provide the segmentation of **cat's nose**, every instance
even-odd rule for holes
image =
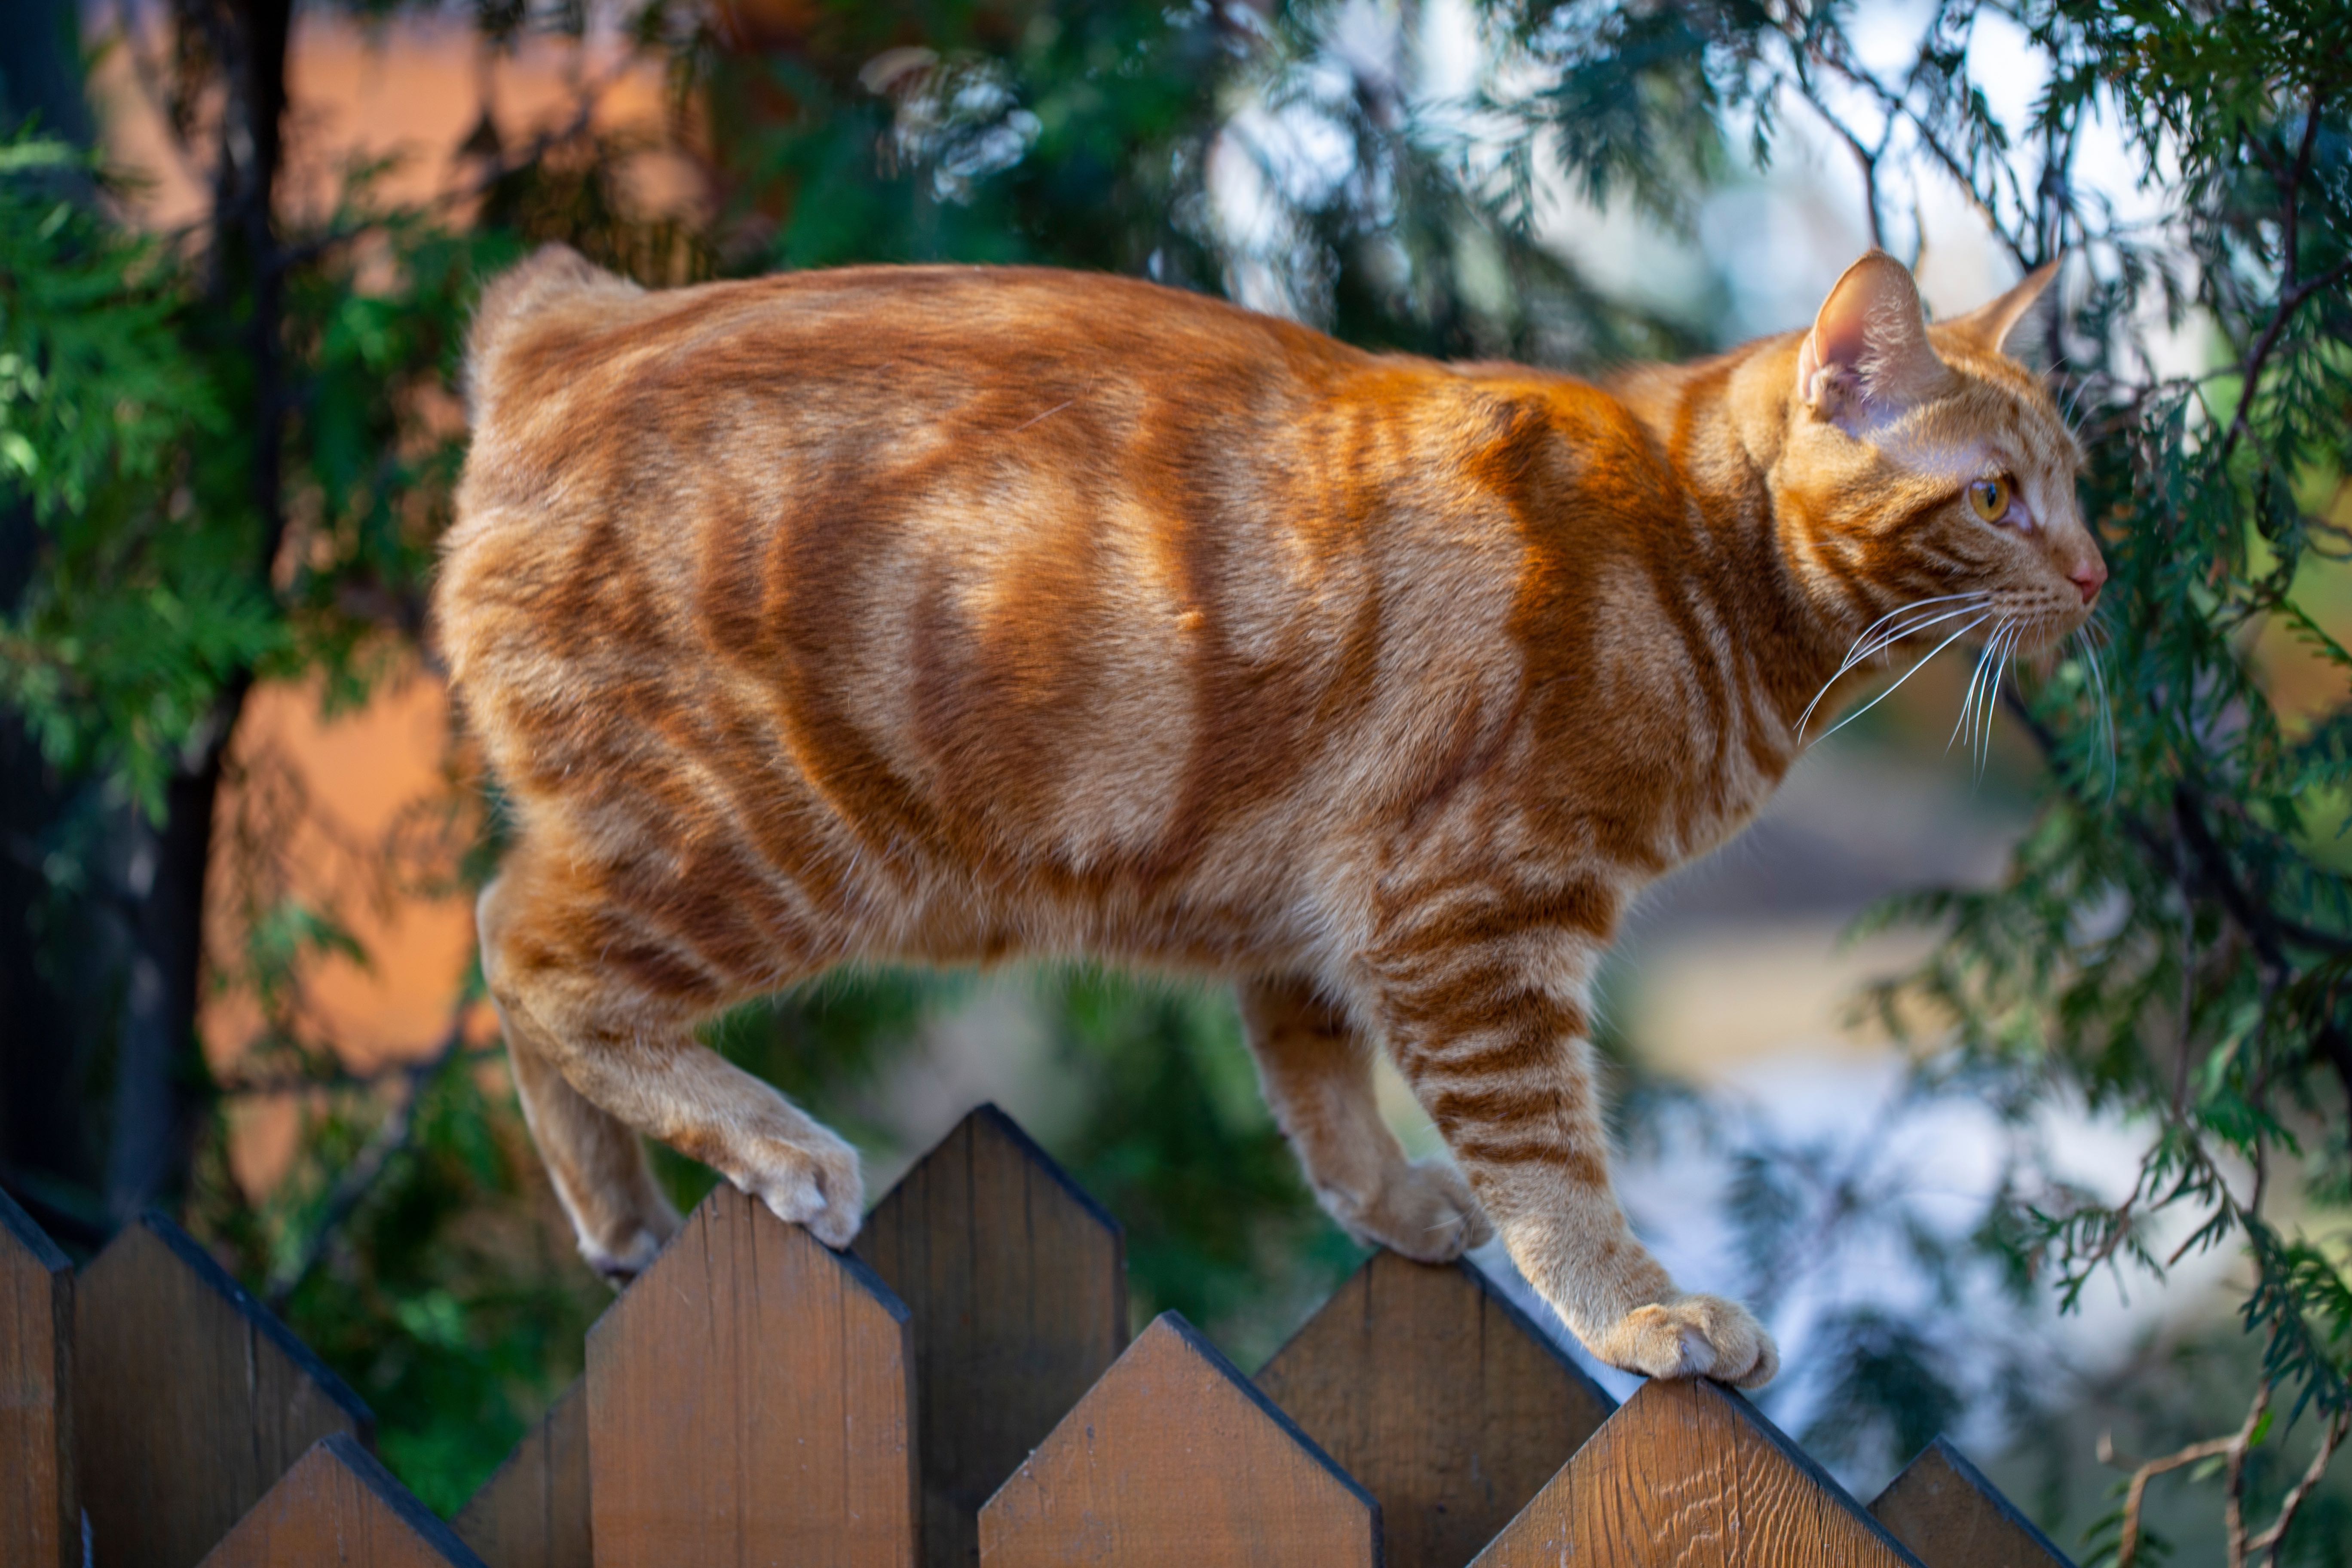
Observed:
[[[2070,573],[2070,580],[2079,588],[2084,604],[2088,605],[2095,599],[2109,574],[2103,561],[2095,555]]]

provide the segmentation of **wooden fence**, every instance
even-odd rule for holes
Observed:
[[[1129,1340],[1119,1227],[999,1111],[982,1108],[915,1167],[873,1214],[853,1254],[836,1254],[723,1186],[589,1332],[585,1372],[450,1525],[436,1520],[371,1457],[372,1420],[360,1400],[185,1236],[158,1215],[131,1227],[80,1272],[0,1194],[0,1568],[178,1568],[311,1564],[491,1568],[887,1568],[1264,1565],[1267,1568],[1517,1568],[1572,1563],[1773,1568],[2049,1568],[2066,1560],[1948,1444],[1934,1444],[1865,1509],[1734,1393],[1707,1383],[1648,1384],[1620,1408],[1475,1270],[1374,1257],[1251,1379],[1173,1312]]]

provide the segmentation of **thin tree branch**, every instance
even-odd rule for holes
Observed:
[[[2283,1501],[2274,1522],[2250,1543],[2250,1550],[2264,1552],[2268,1564],[2274,1568],[2287,1531],[2304,1501],[2323,1479],[2336,1450],[2352,1426],[2352,1412],[2339,1413],[2323,1431],[2320,1446],[2309,1466]]]
[[[1864,185],[1864,196],[1872,247],[1885,250],[1878,186],[1877,155],[1821,99],[1801,75],[1798,79],[1799,95],[1845,144],[1855,160]]]
[[[412,1073],[416,1063],[397,1060],[368,1072],[355,1072],[341,1068],[320,1073],[290,1072],[263,1076],[226,1078],[216,1081],[215,1090],[225,1097],[259,1099],[303,1094],[317,1090],[345,1090],[374,1088]],[[487,1058],[500,1054],[501,1047],[467,1047],[457,1053],[466,1058]]]
[[[303,1248],[289,1264],[273,1271],[264,1289],[265,1300],[273,1311],[281,1311],[291,1296],[315,1273],[337,1231],[366,1196],[396,1154],[405,1148],[413,1135],[415,1108],[426,1083],[463,1050],[463,1010],[431,1055],[403,1066],[398,1075],[405,1079],[405,1093],[335,1184]]]
[[[2251,1448],[2254,1434],[2269,1406],[2271,1389],[2267,1381],[2262,1384],[2242,1426],[2232,1435],[2192,1444],[2169,1455],[2142,1463],[2132,1475],[2123,1509],[2115,1568],[2133,1568],[2140,1545],[2140,1521],[2147,1484],[2158,1475],[2211,1458],[2231,1457],[2233,1480],[2242,1470],[2244,1453]],[[2246,1544],[2242,1525],[2231,1532],[2229,1562],[2231,1568],[2243,1568]]]
[[[2238,440],[2249,428],[2249,415],[2261,377],[2289,321],[2305,300],[2352,276],[2352,257],[2302,284],[2283,291],[2278,308],[2241,370],[2241,389],[2235,416],[2220,448],[2220,457],[2226,461]]]
[[[2315,90],[2308,106],[2303,136],[2295,157],[2281,184],[2281,280],[2279,303],[2271,321],[2244,363],[2236,414],[2220,448],[2220,457],[2225,461],[2249,426],[2249,415],[2262,374],[2286,325],[2304,300],[2352,270],[2351,258],[2307,283],[2299,281],[2299,192],[2309,171],[2325,99]]]

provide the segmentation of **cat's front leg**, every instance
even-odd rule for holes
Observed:
[[[1778,1353],[1769,1336],[1745,1308],[1726,1299],[1682,1292],[1631,1232],[1611,1186],[1606,1138],[1588,1037],[1590,980],[1602,948],[1602,933],[1578,929],[1575,900],[1515,899],[1456,887],[1393,910],[1367,964],[1384,1030],[1398,1065],[1437,1125],[1521,1272],[1593,1354],[1611,1364],[1655,1377],[1709,1376],[1747,1388],[1761,1385],[1778,1372]]]

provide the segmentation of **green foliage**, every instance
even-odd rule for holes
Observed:
[[[2263,1373],[2327,1416],[2352,1406],[2352,1323],[2338,1268],[2267,1218],[2274,1170],[2320,1199],[2343,1190],[2352,1059],[2339,991],[2352,937],[2352,889],[2309,816],[2344,781],[2343,705],[2305,727],[2282,719],[2247,648],[2250,636],[2273,621],[2333,647],[2294,596],[2306,565],[2343,552],[2341,524],[2295,499],[2307,479],[2347,470],[2348,245],[2347,130],[2341,8],[2225,9],[2211,27],[2176,10],[2070,6],[2032,17],[2055,69],[2036,132],[2056,145],[2103,100],[2116,104],[2143,159],[2179,158],[2189,293],[2219,330],[2224,355],[2211,374],[2159,378],[2134,355],[2128,330],[2172,256],[2168,238],[2120,227],[2073,200],[2060,163],[2039,226],[2012,236],[2021,248],[2084,245],[2095,262],[2063,374],[2081,394],[2086,511],[2105,535],[2112,572],[2105,677],[2135,700],[2103,710],[2090,685],[2089,648],[2020,686],[2021,714],[2052,763],[2042,813],[2002,888],[1921,900],[1912,911],[1946,923],[1951,940],[1915,985],[1960,1027],[1962,1050],[2063,1083],[2146,1121],[2152,1136],[2136,1189],[2117,1205],[2067,1192],[2021,1193],[2014,1238],[2072,1300],[2090,1271],[2127,1258],[2159,1271],[2182,1255],[2227,1243],[2242,1246],[2256,1271],[2244,1323],[2270,1346]]]
[[[49,178],[76,162],[62,146],[21,135],[0,144],[0,486],[28,498],[40,526],[42,563],[26,595],[0,623],[0,698],[22,712],[46,755],[59,768],[104,770],[148,810],[158,813],[173,759],[208,720],[220,684],[282,647],[282,632],[248,572],[259,525],[236,491],[234,469],[206,458],[205,447],[226,428],[225,406],[184,331],[194,303],[185,279],[162,244],[109,226]]]
[[[2352,1409],[2352,1350],[2341,1211],[2352,1152],[2352,1055],[2343,982],[2352,959],[2352,887],[2329,829],[2340,817],[2352,700],[2305,720],[2274,708],[2251,645],[2267,626],[2295,633],[2342,670],[2342,649],[2296,596],[2347,544],[2340,478],[2352,468],[2352,17],[2338,5],[1943,4],[1929,14],[1910,64],[1889,73],[1864,66],[1843,8],[1659,7],[1597,25],[1571,7],[1541,8],[1521,32],[1575,83],[1597,69],[1621,96],[1539,97],[1528,107],[1530,138],[1549,132],[1601,174],[1673,181],[1656,148],[1701,145],[1728,104],[1758,105],[1757,136],[1769,137],[1772,100],[1798,99],[1827,120],[1858,161],[1874,234],[1893,226],[1885,177],[1927,166],[1960,184],[2022,267],[2064,250],[2077,254],[2053,357],[2089,458],[2081,494],[2113,569],[2100,636],[2019,677],[2006,697],[2047,760],[2037,819],[2000,886],[1902,900],[1878,919],[1927,921],[1945,937],[1927,966],[1879,998],[1890,1025],[1931,1015],[1953,1032],[1934,1071],[1970,1081],[2017,1124],[2074,1094],[2145,1129],[2147,1146],[2134,1190],[2116,1201],[2064,1183],[2036,1160],[2021,1162],[1983,1233],[2017,1278],[2049,1281],[2067,1307],[2101,1268],[2164,1271],[2187,1255],[2228,1245],[2249,1267],[2242,1326],[2263,1348],[2258,1382],[2324,1424]],[[2083,183],[2076,153],[2098,123],[2116,128],[2143,171],[2177,170],[2177,205],[2164,226],[2125,221]],[[1981,28],[2017,26],[2047,84],[2026,125],[1994,120],[1969,62]],[[2154,370],[2144,334],[2195,311],[2216,334],[2210,368],[2175,376]],[[1560,115],[1607,100],[1611,112],[1574,127]],[[1650,42],[1679,28],[1692,42],[1660,55]],[[2286,1482],[2254,1478],[2257,1494],[2276,1500]],[[1895,1405],[1933,1404],[1926,1384]]]
[[[2063,1181],[2040,1154],[2021,1153],[1979,1236],[2012,1283],[2047,1283],[2068,1308],[2099,1270],[2164,1272],[2188,1255],[2230,1247],[2248,1269],[2242,1325],[2261,1353],[2253,1382],[2323,1424],[2352,1412],[2352,1324],[2343,1207],[2352,1193],[2352,1049],[2344,983],[2352,971],[2352,889],[2340,837],[2352,752],[2351,658],[2309,603],[2352,546],[2345,482],[2352,453],[2352,13],[2321,0],[2279,5],[1937,0],[1906,62],[1865,64],[1848,6],[1758,7],[1734,1],[1694,5],[1504,5],[1494,11],[1542,84],[1507,103],[1522,119],[1517,167],[1554,153],[1590,195],[1621,191],[1671,220],[1738,131],[1761,161],[1792,105],[1826,122],[1855,161],[1874,237],[1905,230],[1890,193],[1924,174],[1958,183],[2021,267],[2072,253],[2053,359],[2089,458],[2081,493],[2114,572],[2096,637],[2018,676],[2004,696],[2046,760],[2038,816],[2000,884],[1899,900],[1874,919],[1933,926],[1945,940],[1924,969],[1876,997],[1888,1025],[1937,1023],[1922,1091],[1979,1095],[2017,1129],[2076,1096],[2145,1130],[2147,1148],[2132,1190],[2118,1199]],[[1937,1405],[1939,1351],[1870,1330],[1817,1426]],[[1811,1203],[1801,1162],[1750,1165],[1733,1193],[1761,1276]],[[2263,634],[2296,637],[2337,673],[2336,698],[2318,714],[2280,711],[2254,651]],[[2161,224],[2122,218],[2082,173],[2081,148],[2109,132],[2171,200]],[[2004,126],[1987,105],[1982,49],[2015,39],[2000,68],[2045,79],[2026,122]],[[2211,358],[2188,374],[2158,371],[2149,331],[2210,322]],[[2276,1503],[2291,1478],[2250,1466],[2248,1503]],[[2309,1516],[2286,1543],[2290,1555],[2317,1547]]]
[[[1056,1028],[1059,1062],[1085,1086],[1089,1112],[1054,1152],[1125,1227],[1132,1314],[1139,1326],[1162,1310],[1176,1309],[1213,1333],[1242,1365],[1256,1364],[1362,1258],[1363,1253],[1321,1213],[1304,1185],[1296,1160],[1264,1104],[1231,996],[1078,970],[1048,978],[1041,998]]]

